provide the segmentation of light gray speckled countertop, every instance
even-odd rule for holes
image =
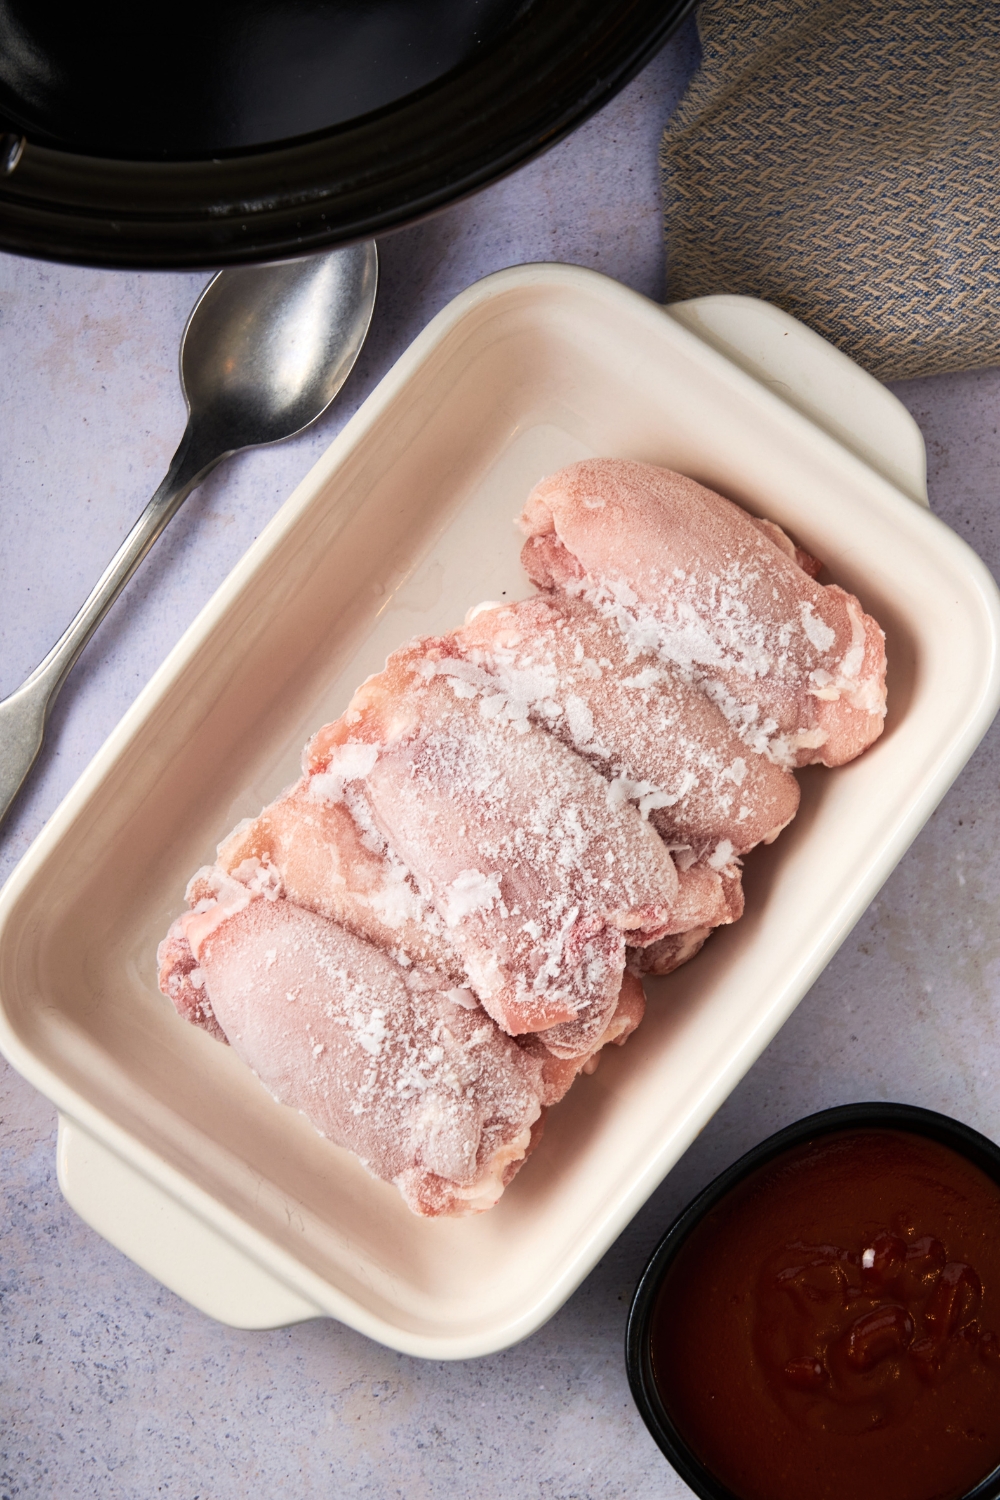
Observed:
[[[881,894],[776,1040],[582,1288],[548,1325],[519,1347],[477,1362],[431,1365],[397,1355],[330,1321],[259,1334],[219,1327],[161,1288],[73,1216],[55,1183],[55,1111],[0,1062],[0,1498],[242,1500],[249,1494],[365,1500],[500,1500],[654,1500],[689,1493],[661,1458],[631,1405],[621,1356],[626,1307],[644,1257],[677,1209],[718,1170],[771,1131],[816,1108],[863,1098],[899,1099],[940,1109],[1000,1138],[1000,931],[995,917],[1000,876],[1000,739],[995,728]],[[345,391],[328,418],[294,443],[245,455],[216,473],[182,512],[87,651],[60,699],[42,764],[0,838],[0,877],[5,877],[151,673],[282,500],[429,316],[474,279],[508,264],[549,258],[593,266],[654,297],[663,283],[655,144],[692,61],[688,29],[614,103],[550,154],[466,204],[381,243],[383,281],[372,334]],[[175,366],[179,334],[204,275],[102,273],[0,257],[0,513],[2,517],[0,694],[16,686],[54,640],[162,474],[184,422]],[[912,382],[896,390],[926,434],[932,507],[1000,570],[1000,370]]]

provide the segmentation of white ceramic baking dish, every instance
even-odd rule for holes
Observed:
[[[889,873],[984,732],[998,705],[998,592],[980,560],[926,509],[920,434],[894,398],[800,325],[759,303],[723,297],[665,310],[597,274],[569,267],[534,266],[502,272],[467,290],[430,324],[343,431],[186,634],[29,851],[0,898],[0,1043],[11,1062],[59,1107],[59,1178],[68,1200],[101,1233],[196,1306],[235,1325],[265,1327],[327,1313],[400,1350],[436,1358],[484,1354],[530,1334],[571,1293],[773,1036]],[[353,687],[408,635],[453,627],[477,600],[526,595],[512,519],[533,482],[565,462],[590,454],[627,456],[675,466],[788,527],[887,628],[891,709],[884,738],[845,770],[804,772],[802,812],[776,845],[748,859],[746,916],[679,974],[653,985],[644,1027],[552,1112],[544,1143],[492,1213],[460,1221],[423,1221],[292,1111],[277,1106],[235,1055],[179,1020],[156,990],[154,954],[192,872],[240,817],[255,813],[293,777],[306,735],[342,709]]]

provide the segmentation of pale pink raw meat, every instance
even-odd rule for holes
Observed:
[[[464,660],[442,665],[495,704],[499,692],[505,700],[499,713],[512,722],[537,721],[582,754],[611,781],[616,796],[635,801],[676,854],[679,888],[668,934],[645,950],[634,950],[630,962],[637,972],[668,973],[697,953],[713,927],[738,920],[744,910],[740,874],[735,858],[763,839],[769,843],[796,813],[799,791],[793,775],[745,747],[718,708],[656,655],[634,649],[615,623],[581,599],[550,595],[507,605],[478,606],[454,637]]]
[[[704,923],[711,927],[727,925],[739,920],[743,913],[744,897],[739,866],[735,862],[717,867],[705,861],[687,863],[683,855],[678,865],[678,893],[670,926],[664,936],[685,932]]]
[[[668,975],[698,955],[713,930],[712,926],[702,925],[677,934],[667,936],[644,949],[629,949],[627,960],[629,969],[637,976],[648,975],[658,977]]]
[[[254,818],[243,822],[219,845],[216,864],[224,872],[251,885],[261,867],[276,876],[287,899],[337,921],[390,954],[438,971],[453,984],[462,984],[462,965],[450,946],[441,921],[398,860],[370,830],[362,833],[344,802],[312,794],[313,779],[307,775]],[[198,900],[199,888],[192,884],[188,899]]]
[[[592,1074],[597,1068],[602,1050],[607,1045],[622,1046],[643,1019],[645,1008],[645,994],[637,971],[626,969],[615,1010],[603,1033],[591,1046],[580,1053],[564,1057],[556,1056],[546,1045],[547,1033],[525,1033],[516,1038],[517,1043],[537,1058],[542,1068],[542,1103],[547,1107],[560,1101],[580,1073]],[[631,954],[646,950],[629,950]]]
[[[885,709],[884,634],[855,598],[835,585],[824,587],[815,582],[766,528],[737,506],[689,478],[654,466],[612,458],[579,462],[542,481],[530,494],[520,521],[528,539],[521,556],[530,576],[540,587],[582,594],[614,614],[636,641],[680,665],[716,701],[747,743],[786,766],[821,763],[838,766],[858,755],[882,732]]]
[[[444,925],[388,850],[374,852],[371,833],[362,834],[345,804],[309,790],[322,784],[306,776],[253,819],[245,819],[218,847],[216,864],[198,870],[185,892],[190,905],[217,914],[221,902],[231,908],[253,895],[280,896],[337,921],[402,963],[433,969],[452,993],[473,1009],[479,1004],[465,985],[461,961],[447,941]],[[579,1071],[595,1066],[594,1055],[608,1043],[622,1044],[641,1018],[644,999],[632,976],[626,972],[614,1015],[596,1042],[584,1033],[577,1052],[574,1028],[581,1030],[579,1021],[554,1030],[553,1041],[564,1043],[559,1063],[546,1051],[546,1078],[560,1080],[556,1093],[548,1087],[544,1103],[555,1102]],[[183,1017],[224,1041],[206,994],[189,977],[198,968],[184,934],[186,918],[164,943],[161,985]],[[680,901],[678,909],[686,911],[691,897]],[[687,891],[691,877],[677,877]]]
[[[266,899],[278,900],[283,894],[279,883],[268,878],[274,869],[248,860],[239,865],[239,879],[228,873],[220,864],[200,869],[189,883],[187,897],[195,910],[176,919],[158,949],[159,986],[182,1018],[225,1044],[229,1042],[215,1015],[205,983],[205,975],[190,945],[189,930],[200,943],[220,922],[266,892]],[[629,950],[635,960],[622,976],[622,983],[615,1009],[603,1033],[580,1051],[557,1057],[544,1045],[543,1034],[526,1033],[515,1039],[537,1059],[541,1067],[541,1100],[546,1107],[559,1101],[580,1072],[593,1072],[604,1045],[623,1045],[644,1017],[645,995],[636,974],[654,971],[648,963],[643,969],[635,956],[647,950]],[[486,1024],[497,1026],[466,987],[448,982],[455,976],[436,968],[432,978],[449,1002],[478,1011]],[[412,961],[403,950],[381,949],[408,969]],[[308,910],[319,911],[318,905],[305,903]],[[424,971],[424,983],[431,971]]]
[[[794,775],[747,748],[720,709],[668,662],[636,647],[614,622],[581,599],[552,595],[508,605],[479,607],[454,637],[465,660],[449,670],[464,670],[481,695],[506,695],[500,713],[509,720],[537,722],[585,757],[613,784],[615,796],[634,801],[672,848],[687,848],[720,868],[762,841],[771,842],[796,813],[800,793]]]
[[[237,1054],[252,1068],[277,1101],[303,1112],[322,1135],[356,1153],[372,1174],[396,1185],[413,1211],[425,1215],[458,1214],[491,1208],[540,1136],[545,1086],[539,1059],[502,1033],[479,1008],[471,1010],[449,998],[433,975],[401,967],[385,954],[327,919],[285,900],[253,896],[241,888],[222,892],[223,900],[180,918],[161,948],[161,985],[169,995],[171,957],[188,947],[214,1017]]]
[[[641,947],[666,933],[677,892],[677,873],[662,841],[629,803],[610,800],[607,783],[581,758],[532,724],[512,725],[490,715],[488,702],[438,670],[454,655],[455,645],[446,638],[416,642],[389,657],[385,670],[363,685],[340,720],[320,731],[306,750],[305,767],[318,782],[311,793],[345,801],[361,822],[369,815],[445,921],[449,940],[464,960],[468,983],[490,1014],[511,1034],[552,1030],[545,1044],[562,1056],[579,1055],[597,1043],[613,1014],[621,991],[625,942]]]
[[[176,920],[157,950],[160,990],[172,1001],[180,1017],[227,1045],[228,1040],[214,1013],[205,983],[206,977],[191,947],[192,937],[201,949],[208,935],[255,899],[279,900],[286,894],[282,889],[278,863],[270,864],[274,844],[263,850],[263,862],[258,856],[241,861],[235,874],[227,872],[222,863],[200,869],[189,883],[186,896],[193,909]],[[560,1101],[580,1072],[592,1073],[598,1064],[598,1055],[605,1045],[623,1045],[643,1018],[646,997],[636,974],[653,971],[634,964],[624,972],[616,1007],[603,1033],[582,1050],[557,1057],[544,1045],[543,1035],[526,1033],[516,1038],[517,1044],[536,1058],[541,1068],[540,1098],[545,1107]],[[420,981],[425,989],[430,978],[449,1002],[479,1013],[485,1025],[496,1026],[465,986],[449,984],[450,975],[438,968],[432,975],[425,969]],[[254,842],[258,849],[269,811],[286,803],[282,796],[256,820],[247,820],[220,847],[221,854],[249,829],[255,829]],[[411,961],[404,951],[381,949],[409,970]],[[311,868],[324,872],[321,860]],[[320,907],[308,902],[308,910],[318,911]]]
[[[716,869],[704,862],[682,863],[678,864],[679,889],[670,931],[658,941],[643,948],[630,948],[627,953],[628,967],[636,974],[666,975],[695,957],[714,928],[738,921],[743,914],[744,900],[739,866],[735,863]]]
[[[159,945],[157,955],[160,989],[171,1001],[180,1016],[191,1024],[199,1027],[224,1044],[227,1039],[214,1014],[204,983],[204,976],[187,938],[183,916],[172,925],[166,937]]]

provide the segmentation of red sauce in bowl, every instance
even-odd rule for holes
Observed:
[[[741,1500],[959,1500],[1000,1463],[1000,1187],[959,1153],[929,1138],[900,1130],[873,1128],[833,1133],[787,1151],[739,1182],[691,1231],[666,1271],[650,1322],[653,1378],[672,1423],[702,1464]]]

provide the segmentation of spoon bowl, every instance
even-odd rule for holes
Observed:
[[[67,630],[25,682],[0,704],[0,823],[3,819],[41,749],[49,713],[63,682],[98,625],[180,505],[218,463],[241,449],[289,439],[318,418],[332,402],[355,363],[370,324],[377,289],[378,265],[375,243],[370,241],[330,253],[267,265],[223,269],[205,289],[191,313],[181,342],[180,378],[188,408],[188,422],[166,476]]]
[[[180,347],[181,382],[193,421],[213,432],[226,451],[280,441],[302,430],[327,409],[349,374],[367,334],[375,301],[378,269],[375,242],[369,241],[335,253],[273,264],[229,269],[214,277],[190,314]]]

